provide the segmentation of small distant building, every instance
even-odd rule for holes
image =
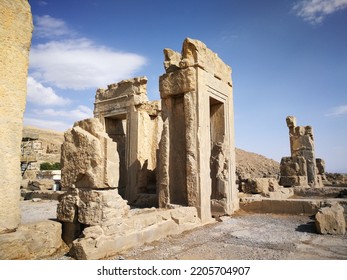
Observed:
[[[21,168],[22,176],[23,178],[27,170],[39,170],[39,166],[37,163],[39,154],[42,154],[42,143],[39,139],[39,134],[35,133],[24,133],[22,138],[21,149]]]
[[[39,180],[52,180],[52,187],[51,189],[55,191],[61,190],[61,170],[43,170],[39,171],[37,176]]]

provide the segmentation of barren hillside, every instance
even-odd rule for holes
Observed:
[[[63,142],[64,137],[64,133],[52,130],[41,129],[29,126],[25,126],[23,130],[23,137],[34,135],[37,135],[38,141],[42,143],[42,154],[40,154],[39,161],[44,163],[45,161],[53,163],[56,162],[60,162],[60,157],[61,145]]]
[[[277,176],[280,171],[280,164],[276,161],[255,153],[249,152],[236,148],[236,170],[237,176],[241,179],[261,177],[270,177]]]
[[[236,172],[238,177],[242,179],[251,177],[265,177],[274,176],[279,173],[279,163],[276,161],[255,153],[249,152],[236,148]],[[60,162],[60,147],[63,142],[63,133],[52,130],[46,130],[40,129],[33,127],[24,127],[23,134],[30,133],[34,133],[38,134],[40,142],[42,140],[43,155],[41,161]],[[54,147],[59,150],[54,153],[47,153],[47,147]]]

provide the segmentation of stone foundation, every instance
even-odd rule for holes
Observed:
[[[76,259],[100,259],[109,257],[125,250],[139,246],[143,244],[152,242],[171,235],[179,234],[186,231],[202,225],[198,217],[196,208],[192,207],[180,207],[173,209],[136,209],[130,212],[128,217],[125,217],[117,222],[109,225],[98,225],[85,228],[81,237],[72,242],[71,253]]]
[[[37,223],[21,225],[18,228],[15,232],[0,235],[0,260],[8,259],[13,260],[17,259],[26,260],[40,259],[48,257],[54,254],[64,245],[61,237],[62,231],[61,225],[59,222],[49,221],[43,221]]]

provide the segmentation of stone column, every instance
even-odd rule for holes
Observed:
[[[27,81],[29,53],[33,27],[30,6],[27,0],[0,0],[0,101],[0,141],[1,145],[0,152],[1,169],[0,170],[0,233],[9,232],[15,230],[18,226],[20,222],[20,209],[19,205],[20,195],[20,183],[21,179],[20,166],[20,147],[22,135],[23,123],[23,116],[26,100]]]

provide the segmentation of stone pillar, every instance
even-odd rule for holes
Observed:
[[[296,122],[295,117],[289,116],[286,120],[289,131],[291,150],[291,157],[301,157],[305,158],[306,162],[307,179],[309,186],[317,186],[317,180],[316,163],[315,156],[314,143],[313,130],[311,126],[296,126]]]
[[[1,145],[0,154],[1,167],[0,172],[0,233],[9,232],[15,230],[18,226],[20,222],[20,206],[19,208],[21,175],[20,170],[20,145],[22,136],[23,122],[23,116],[26,100],[27,80],[29,51],[31,42],[33,26],[30,6],[27,0],[2,0],[0,3],[0,98],[0,141]]]
[[[61,158],[62,172],[62,186],[68,191],[59,197],[59,203],[57,209],[57,219],[63,223],[63,240],[69,244],[77,237],[85,227],[102,224],[113,223],[117,219],[125,215],[128,210],[127,203],[120,196],[117,189],[119,178],[119,159],[117,151],[117,144],[108,136],[99,120],[95,118],[90,118],[75,123],[72,129],[65,132]]]
[[[196,207],[202,221],[206,222],[213,216],[229,214],[238,209],[238,201],[235,177],[234,132],[233,121],[233,99],[231,75],[231,68],[201,42],[187,38],[183,44],[182,54],[168,49],[164,49],[166,74],[161,76],[159,84],[162,101],[162,114],[164,125],[160,148],[159,172],[158,177],[159,207],[172,207],[176,204]]]

